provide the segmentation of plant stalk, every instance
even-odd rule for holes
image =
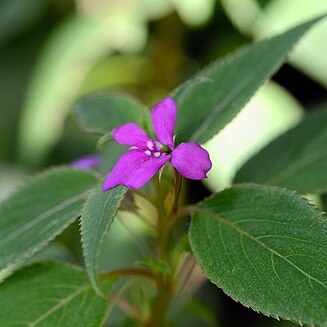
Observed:
[[[170,275],[159,273],[156,281],[157,289],[157,295],[155,299],[149,319],[146,325],[147,327],[164,326],[167,312],[172,299],[175,293],[175,287],[172,275]],[[167,245],[169,238],[169,234],[172,226],[171,221],[174,220],[174,216],[178,210],[179,197],[181,192],[182,178],[180,174],[175,170],[174,186],[173,193],[173,199],[171,207],[167,215],[158,220],[157,234],[158,256],[158,260],[163,260],[171,264],[169,255],[169,251],[167,251]]]

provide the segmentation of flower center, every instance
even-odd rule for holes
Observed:
[[[168,154],[171,153],[172,149],[166,145],[160,145],[160,148],[163,152]]]
[[[158,142],[153,140],[151,140],[147,142],[147,150],[144,151],[145,154],[149,156],[157,157],[157,158],[163,155],[168,154],[172,151],[171,150],[169,147]]]

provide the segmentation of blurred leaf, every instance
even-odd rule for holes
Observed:
[[[294,128],[281,136],[270,144],[247,162],[237,173],[235,179],[236,182],[255,182],[281,186],[296,190],[305,193],[322,193],[327,192],[327,108],[310,115]]]
[[[269,5],[273,0],[257,0],[257,1],[261,8],[263,8]]]
[[[0,3],[0,46],[2,46],[9,41],[23,32],[26,32],[26,29],[31,25],[35,24],[40,16],[44,13],[48,5],[49,1],[29,0],[30,1],[18,0],[2,0]]]
[[[139,0],[137,3],[138,8],[144,12],[148,17],[150,20],[159,19],[166,15],[170,14],[173,10],[172,3],[170,0],[156,0],[155,2],[152,0]]]
[[[214,10],[215,0],[172,0],[172,2],[177,11],[184,22],[192,26],[198,26],[202,25],[207,22],[212,15]]]
[[[111,132],[113,128],[128,122],[133,122],[141,126],[148,126],[149,116],[148,110],[140,103],[129,97],[118,95],[105,94],[101,95],[91,96],[82,99],[76,103],[73,110],[82,128],[91,133],[97,133],[102,134]]]
[[[85,273],[81,270],[71,266],[55,263],[44,263],[33,265],[22,270],[13,275],[6,281],[0,285],[0,319],[2,327],[17,326],[60,326],[64,327],[79,326],[92,326],[96,327],[101,326],[105,316],[106,306],[106,301],[102,298],[96,295],[88,281]]]
[[[198,320],[196,319],[200,319],[200,321],[195,325],[198,327],[202,325],[215,327],[219,326],[216,317],[216,310],[215,310],[206,303],[202,302],[200,299],[196,299],[194,298],[189,300],[186,304],[186,306],[185,311],[192,316],[189,317],[188,325],[194,325],[194,321]],[[184,321],[185,325],[188,321]]]
[[[175,301],[171,309],[170,313],[170,317],[169,326],[172,327],[188,326],[205,327],[219,327],[220,325],[217,320],[217,310],[213,306],[206,303],[199,298],[188,298],[184,301]]]
[[[133,86],[144,90],[149,84],[153,83],[153,76],[155,72],[155,66],[153,62],[144,56],[130,55],[125,54],[123,55],[112,55],[99,62],[91,69],[83,83],[79,92],[80,96],[88,95],[101,90],[107,90],[113,88],[124,89]]]
[[[0,195],[0,202],[2,201],[12,193],[22,182],[26,177],[26,173],[21,167],[17,167],[11,164],[11,165],[0,162],[0,178],[1,182]]]
[[[17,270],[25,266],[28,266],[35,263],[42,262],[61,262],[70,263],[74,264],[76,261],[71,253],[65,246],[60,243],[56,242],[52,242],[49,244],[30,258],[27,258],[24,262],[20,262],[11,265],[4,269],[0,270],[0,283],[11,275]]]
[[[115,2],[97,14],[86,13],[82,15],[74,16],[59,26],[46,45],[43,51],[34,73],[23,110],[20,131],[20,144],[19,152],[21,160],[33,166],[38,166],[44,159],[49,150],[60,137],[64,120],[70,108],[71,103],[78,97],[78,91],[91,68],[96,64],[97,60],[111,53],[114,49],[128,52],[138,50],[142,47],[145,39],[146,33],[141,12],[133,10],[132,6]]]
[[[97,177],[86,171],[81,171],[69,168],[62,168],[49,171],[38,176],[25,185],[0,204],[0,269],[24,259],[30,256],[43,247],[71,223],[76,219],[87,192],[98,182]]]
[[[127,190],[124,186],[119,186],[112,189],[107,192],[103,192],[101,189],[97,189],[91,192],[85,204],[81,217],[81,234],[84,256],[87,272],[93,287],[98,294],[101,294],[98,282],[98,260],[101,248],[104,241],[122,200]]]
[[[244,1],[226,0],[220,0],[232,22],[240,31],[257,39],[261,39],[273,36],[307,20],[327,12],[327,1],[315,0],[310,1],[304,0],[248,0]],[[327,58],[325,54],[327,50],[327,43],[325,42],[327,30],[327,21],[324,21],[308,35],[302,41],[296,48],[289,58],[289,62],[296,67],[325,86],[327,86]]]
[[[237,170],[250,158],[270,142],[297,124],[302,119],[304,110],[292,95],[286,89],[275,83],[270,81],[262,86],[249,102],[235,118],[220,132],[216,135],[208,142],[204,146],[209,153],[213,164],[212,168],[209,172],[208,177],[204,182],[213,191],[219,191],[231,185]]]
[[[253,32],[253,23],[261,12],[261,0],[247,0],[242,2],[233,0],[221,0],[221,3],[224,9],[231,20],[234,26],[238,29],[243,33],[251,36]],[[270,1],[272,0],[267,0]]]
[[[261,13],[251,22],[252,32],[255,38],[265,38],[282,32],[290,27],[327,12],[327,1],[315,0],[310,1],[304,0],[271,0]],[[327,21],[325,20],[315,28],[314,28],[310,34],[306,36],[289,58],[290,63],[318,82],[327,87],[327,55],[326,57],[327,47],[326,37],[327,31]]]
[[[99,168],[99,172],[104,175],[106,176],[112,169],[117,162],[120,156],[125,152],[126,152],[126,147],[123,146],[113,141],[111,135],[111,141],[107,143],[102,146],[102,150],[100,154],[101,158],[101,165]]]
[[[199,76],[206,78],[202,83],[191,84],[190,88],[182,94],[179,100],[179,118],[177,121],[177,138],[183,141],[191,140],[203,143],[207,141],[211,138],[228,123],[232,120],[260,86],[272,75],[281,64],[294,45],[309,28],[322,18],[321,17],[312,20],[296,27],[278,36],[247,47],[223,61],[215,64],[203,71]]]
[[[54,241],[49,244],[44,248],[37,253],[32,257],[28,259],[27,258],[26,264],[30,265],[32,263],[55,261],[55,262],[76,263],[76,260],[73,255],[71,251],[66,246],[61,243]]]
[[[126,219],[126,224],[121,217],[125,212],[118,212],[118,215],[110,228],[110,232],[105,239],[100,253],[99,262],[99,269],[104,271],[116,269],[120,269],[122,267],[130,266],[132,262],[138,261],[144,254],[142,250],[141,250],[137,241],[145,236],[142,232],[140,219],[135,219],[135,216],[130,215],[126,218],[133,218],[131,219]]]
[[[320,212],[301,197],[293,192],[276,188],[254,185],[240,185],[217,194],[201,203],[195,210],[190,231],[190,238],[192,249],[206,276],[234,299],[255,310],[276,318],[278,317],[314,326],[325,326],[327,321],[327,219]]]

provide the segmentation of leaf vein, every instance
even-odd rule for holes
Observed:
[[[86,284],[78,289],[73,293],[60,301],[57,305],[53,306],[52,308],[47,311],[42,315],[35,320],[33,322],[29,323],[29,327],[33,327],[35,326],[46,319],[52,314],[63,307],[63,306],[71,301],[77,296],[84,291],[91,287],[89,284]]]
[[[7,236],[0,240],[0,246],[2,246],[12,240],[16,238],[28,230],[49,217],[54,214],[57,213],[82,199],[84,197],[85,193],[84,191],[82,194],[79,194],[59,204],[58,204],[42,213],[33,219],[28,223],[15,230],[7,235]]]
[[[194,208],[194,211],[197,212],[204,214],[218,222],[222,223],[227,226],[239,233],[244,235],[251,239],[253,241],[257,243],[270,252],[281,258],[301,273],[307,277],[310,278],[315,281],[327,290],[327,286],[322,282],[316,278],[310,275],[290,260],[275,250],[271,248],[264,243],[259,240],[254,236],[230,222],[218,215],[207,210],[205,210],[198,208]]]

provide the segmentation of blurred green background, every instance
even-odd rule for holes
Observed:
[[[97,138],[81,134],[70,112],[73,103],[82,96],[96,92],[115,92],[132,94],[150,107],[186,79],[190,77],[207,64],[250,42],[273,35],[314,16],[327,12],[327,0],[321,0],[108,0],[0,0],[0,199],[4,198],[31,173],[52,165],[68,163],[76,157],[94,152]],[[274,77],[272,82],[266,83],[236,119],[219,134],[205,145],[210,152],[214,165],[205,186],[211,190],[219,190],[229,185],[237,168],[252,155],[274,138],[301,120],[305,112],[327,101],[327,22],[325,21],[311,31],[295,49],[289,60]],[[207,318],[207,326],[249,326],[291,326],[287,323],[278,323],[239,306],[214,288],[207,285],[198,295],[211,299],[215,319],[210,319],[210,313],[201,311],[201,306],[195,306],[200,313]],[[117,239],[110,239],[104,249],[102,266],[108,267],[106,258],[110,257],[109,267],[128,265],[132,260],[141,256],[131,239],[125,224],[117,223],[112,227],[117,229]],[[80,252],[70,253],[58,247],[53,247],[48,256],[81,261]],[[73,231],[67,231],[60,240],[73,252],[80,241],[71,238]],[[194,184],[194,193],[200,192],[200,197],[208,192],[202,185]],[[118,258],[112,248],[117,246],[122,250]],[[190,311],[194,310],[195,304],[190,303]],[[131,227],[138,231],[141,227],[137,226]],[[185,318],[179,325],[187,324]]]

